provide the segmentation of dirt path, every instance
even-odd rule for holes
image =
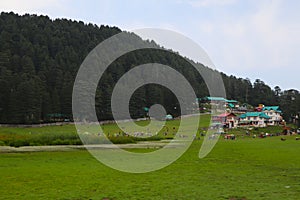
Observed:
[[[56,151],[67,151],[84,150],[87,148],[86,147],[90,149],[115,149],[119,147],[120,148],[130,149],[137,148],[160,148],[166,145],[168,141],[156,141],[154,142],[140,142],[136,144],[118,144],[117,146],[112,144],[108,144],[88,145],[61,145],[41,146],[28,146],[18,147],[0,146],[0,153],[7,153],[28,152],[44,152],[49,151],[47,152]],[[172,143],[169,148],[174,148],[181,144],[178,143]]]

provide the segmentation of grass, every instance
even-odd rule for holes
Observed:
[[[15,153],[6,153],[0,154],[0,199],[117,199],[213,199],[299,199],[300,193],[300,156],[300,141],[296,141],[293,136],[288,136],[286,141],[281,141],[279,137],[262,138],[245,138],[234,141],[228,141],[221,139],[210,154],[202,160],[198,158],[199,149],[202,141],[195,141],[186,153],[179,159],[169,166],[161,170],[144,174],[131,174],[120,172],[105,166],[92,157],[87,151],[55,152]],[[138,153],[150,151],[146,149],[135,149]]]
[[[0,127],[0,141],[1,141],[0,145],[13,146],[17,147],[22,146],[46,145],[74,144],[81,144],[80,140],[73,125],[65,125],[63,126],[53,126],[37,127],[29,128],[7,127]]]
[[[25,146],[58,145],[81,145],[82,143],[78,135],[76,130],[75,125],[64,125],[60,126],[55,126],[33,127],[29,128],[9,127],[0,127],[0,146],[12,146],[16,147]],[[139,141],[155,141],[165,139],[172,139],[176,133],[178,129],[180,122],[179,120],[172,120],[166,122],[165,127],[154,127],[156,130],[157,128],[161,129],[156,135],[155,130],[148,130],[153,133],[151,137],[142,137],[126,136],[124,132],[115,124],[109,124],[101,125],[104,132],[111,142],[118,144],[131,143],[135,143]],[[96,134],[86,134],[82,133],[81,135],[84,139],[86,143],[92,144],[107,143],[102,136],[101,138]],[[202,127],[208,126],[210,120],[209,115],[202,115],[200,125]],[[84,129],[85,130],[92,133],[98,133],[98,125],[91,125],[89,126],[85,126]],[[135,123],[142,127],[148,125],[150,121],[139,121]],[[128,127],[125,122],[126,129],[128,134],[133,134],[135,131],[130,126]],[[188,123],[194,123],[193,118]]]
[[[299,199],[300,193],[300,141],[296,141],[294,136],[284,136],[287,140],[282,142],[279,137],[255,138],[244,136],[234,141],[230,140],[224,140],[221,136],[215,147],[209,155],[202,160],[197,157],[203,140],[195,140],[186,153],[176,161],[167,167],[157,171],[143,174],[130,174],[114,170],[100,163],[85,150],[77,150],[66,152],[2,153],[0,155],[0,199],[78,199],[99,199],[130,200],[147,199],[151,200],[160,199],[192,199],[251,200],[275,200],[287,199],[294,200]],[[24,130],[30,131],[34,134],[63,133],[76,130],[71,126],[56,127],[30,128]],[[0,131],[10,131],[17,135],[27,134],[22,129],[4,128]],[[153,149],[129,149],[137,153],[153,151]],[[204,116],[200,126],[205,126],[209,119]],[[106,130],[115,131],[114,125],[107,125]],[[236,134],[245,134],[243,129],[237,130]],[[267,132],[272,130],[261,129],[255,131]],[[168,126],[176,126],[172,120]]]
[[[82,144],[76,130],[75,125],[64,125],[62,126],[55,126],[35,127],[29,128],[7,127],[0,127],[0,146],[12,146],[16,147],[25,146],[53,145],[78,145]],[[126,143],[134,143],[138,141],[152,141],[173,138],[174,134],[179,125],[179,121],[175,120],[173,121],[168,121],[165,126],[169,128],[164,128],[157,134],[150,137],[142,137],[124,136],[124,132],[118,127],[114,124],[109,124],[101,125],[105,133],[113,143],[119,144]],[[91,143],[104,143],[103,138],[93,135],[89,135]],[[91,132],[96,131],[96,125],[92,125],[86,128]],[[140,126],[144,126],[148,124],[148,121],[140,121],[136,123]],[[204,121],[208,121],[208,116],[206,116]],[[165,135],[166,129],[168,129],[168,133],[169,134]],[[173,131],[173,126],[175,128]]]
[[[267,133],[275,135],[278,134],[282,134],[283,132],[283,126],[270,126],[268,127],[260,127],[252,128],[248,129],[247,127],[243,127],[239,128],[231,129],[226,130],[226,133],[231,134],[240,135],[238,136],[246,135],[247,130],[249,134],[253,136],[253,135],[257,135],[258,136],[262,133]]]

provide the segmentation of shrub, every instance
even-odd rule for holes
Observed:
[[[4,141],[0,141],[0,146],[6,146],[6,145]]]
[[[112,143],[117,144],[121,144],[132,143],[136,143],[136,141],[131,137],[112,137],[110,138],[109,138]]]
[[[18,139],[11,141],[9,145],[9,146],[18,147],[25,146],[29,146],[30,144],[30,142],[24,139]]]

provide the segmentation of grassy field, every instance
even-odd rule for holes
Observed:
[[[197,157],[203,140],[195,140],[187,152],[177,161],[165,168],[157,171],[143,174],[131,174],[117,171],[102,164],[98,161],[85,150],[75,150],[66,152],[0,153],[0,199],[100,199],[113,199],[117,200],[130,199],[201,199],[228,199],[232,200],[283,199],[297,200],[300,196],[300,141],[296,141],[294,136],[276,136],[264,138],[254,138],[246,136],[241,136],[234,140],[225,140],[221,137],[212,152],[202,160]],[[66,133],[76,133],[73,126],[29,128],[24,129],[10,128],[1,128],[0,132],[5,135],[10,133],[15,135],[30,134],[54,134],[62,135]],[[130,151],[141,153],[154,150],[148,149],[130,149]],[[115,132],[115,125],[106,125],[106,131]],[[258,132],[275,132],[279,129],[269,129],[254,130]],[[204,117],[201,122],[201,126],[207,125],[209,117]],[[177,126],[176,121],[171,121],[168,126],[173,127]],[[244,134],[244,129],[238,129],[233,133]],[[281,141],[280,137],[285,137],[287,141]]]
[[[76,131],[75,125],[66,125],[58,126],[52,125],[54,126],[34,127],[25,128],[15,127],[0,127],[0,146],[12,146],[16,147],[25,146],[56,145],[78,145],[82,144],[82,143]],[[162,129],[159,133],[155,135],[154,132],[152,137],[140,137],[124,136],[124,132],[115,124],[106,124],[101,126],[105,134],[109,137],[112,142],[117,144],[128,143],[135,143],[138,141],[154,141],[164,139],[172,139],[179,125],[178,119],[173,121],[166,121],[166,128],[162,128]],[[208,116],[204,116],[200,126],[207,126],[209,118]],[[93,142],[101,143],[101,137],[94,137],[90,136]],[[146,121],[135,122],[140,126],[145,126],[150,122]],[[96,125],[91,125],[89,128],[92,133],[96,129]],[[175,128],[173,131],[173,126]],[[130,131],[131,133],[134,131]],[[167,134],[165,135],[165,131]]]
[[[16,147],[25,146],[58,145],[81,145],[82,143],[76,131],[75,125],[63,125],[61,126],[55,126],[33,127],[29,128],[7,127],[0,127],[0,146],[12,146]],[[109,138],[113,143],[118,144],[131,143],[135,143],[139,141],[155,141],[165,139],[172,139],[177,131],[179,124],[179,120],[173,120],[171,121],[167,121],[165,127],[161,129],[158,134],[154,134],[154,131],[152,131],[153,135],[152,137],[140,137],[126,136],[124,132],[115,124],[106,124],[101,126],[104,132]],[[283,129],[280,127],[269,127],[265,128],[259,128],[248,131],[252,135],[256,134],[258,137],[261,132],[270,133],[281,133]],[[83,135],[83,137],[89,137],[88,141],[91,141],[91,144],[96,143],[105,143],[102,138],[97,135]],[[226,131],[229,134],[234,134],[238,136],[245,135],[247,129],[243,128],[239,128]],[[207,127],[209,123],[209,115],[203,115],[200,122],[199,127]],[[140,121],[135,123],[140,126],[146,126],[150,121]],[[91,125],[86,129],[90,132],[95,132],[96,128],[96,125]],[[128,130],[129,134],[134,132],[134,130]],[[191,123],[195,123],[192,117],[191,119]],[[204,132],[201,128],[198,132]]]
[[[286,141],[281,141],[280,137],[258,138],[246,138],[233,141],[220,140],[210,154],[205,159],[198,159],[198,153],[202,141],[195,141],[188,151],[178,160],[171,165],[161,170],[144,174],[133,174],[123,173],[109,168],[100,163],[86,151],[21,153],[6,153],[0,154],[0,199],[121,199],[271,199],[299,199],[300,193],[300,141],[296,141],[293,136],[288,136]],[[135,149],[136,152],[145,152],[147,149]]]

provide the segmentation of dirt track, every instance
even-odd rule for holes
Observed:
[[[137,148],[160,148],[166,145],[168,141],[160,141],[158,142],[140,142],[136,144],[120,144],[116,145],[108,144],[88,145],[62,145],[42,146],[28,146],[18,147],[0,146],[0,153],[8,153],[27,152],[35,152],[56,151],[66,151],[83,150],[87,148],[92,149],[115,149],[119,147],[120,148],[128,149]],[[175,147],[181,144],[177,143],[173,143],[169,146],[171,147]]]

